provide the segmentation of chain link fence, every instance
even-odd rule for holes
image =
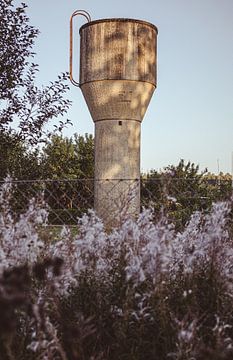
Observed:
[[[140,187],[140,207],[153,207],[155,216],[163,211],[175,224],[178,228],[184,225],[188,220],[194,211],[208,211],[211,207],[212,203],[217,201],[230,199],[232,195],[232,183],[230,179],[228,180],[197,178],[185,179],[160,176],[157,178],[148,178],[137,180],[100,180],[108,183],[106,197],[110,196],[111,191],[119,191],[119,199],[118,206],[122,206],[122,211],[127,201],[131,201],[123,196],[126,192],[125,189],[128,187],[129,198],[134,193],[130,191],[132,188],[132,183],[136,188]],[[50,225],[73,225],[77,224],[77,219],[90,209],[94,209],[94,179],[59,179],[55,180],[26,180],[12,181],[13,193],[11,206],[15,213],[19,214],[25,211],[31,198],[38,196],[42,193],[45,200],[48,206],[49,215],[48,220]],[[108,204],[108,208],[102,209],[102,213],[111,212],[111,202],[103,202],[104,205]],[[122,182],[124,182],[124,194],[121,194]]]

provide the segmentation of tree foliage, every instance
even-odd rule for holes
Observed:
[[[32,49],[34,42],[34,40],[38,34],[38,30],[29,25],[29,20],[25,12],[26,7],[25,3],[14,9],[12,0],[1,0],[0,3],[0,72],[0,98],[8,100],[12,96],[16,88],[23,85],[24,73],[25,68],[28,66],[28,58],[33,55]]]
[[[43,169],[43,174],[44,178],[55,179],[63,179],[65,178],[69,179],[94,178],[94,140],[92,135],[88,134],[82,135],[75,134],[71,138],[55,135],[51,139],[44,147],[42,153],[41,165]]]
[[[182,158],[178,164],[179,165],[168,165],[163,171],[159,172],[152,170],[148,173],[142,176],[142,203],[145,205],[151,204],[157,214],[162,210],[167,213],[179,228],[183,227],[190,217],[195,211],[204,211],[209,210],[213,202],[213,201],[222,200],[229,198],[231,190],[231,184],[229,180],[221,179],[216,177],[213,179],[207,172],[207,170],[200,172],[199,166],[189,161],[186,163]]]
[[[53,135],[46,143],[40,151],[38,149],[28,148],[24,141],[20,140],[16,135],[2,132],[0,135],[0,151],[1,155],[0,170],[0,180],[2,180],[9,174],[14,178],[20,180],[43,180],[50,179],[54,180],[59,179],[93,179],[94,175],[94,137],[90,134],[83,135],[77,134],[70,138],[59,135]]]
[[[93,206],[94,188],[94,141],[93,136],[88,134],[82,135],[74,134],[74,137],[70,138],[54,135],[43,149],[41,157],[41,170],[43,179],[53,179],[53,182],[47,182],[45,196],[48,195],[48,202],[50,207],[56,210],[53,217],[51,213],[49,220],[56,223],[70,223],[71,218],[76,218]]]
[[[19,140],[17,136],[8,133],[0,132],[0,152],[1,156],[0,167],[0,180],[2,181],[9,174],[14,178],[20,180],[24,180],[26,179],[31,180],[36,178],[40,178],[41,174],[41,169],[39,165],[39,154],[37,149],[31,150],[27,148],[24,142]]]
[[[26,140],[30,145],[35,145],[44,140],[56,130],[61,131],[64,126],[71,122],[68,120],[61,120],[50,130],[46,130],[46,126],[51,120],[64,116],[71,104],[69,100],[64,97],[68,89],[67,81],[67,74],[63,73],[59,75],[57,80],[40,89],[36,84],[36,74],[38,70],[38,66],[32,62],[33,54],[33,45],[39,31],[29,24],[29,19],[26,13],[27,5],[23,3],[16,8],[12,0],[0,0],[0,133],[7,133],[12,134],[20,140]]]

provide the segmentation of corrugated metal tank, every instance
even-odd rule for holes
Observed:
[[[113,226],[119,223],[120,213],[135,216],[140,210],[140,131],[141,123],[153,93],[156,87],[156,55],[157,29],[154,25],[144,21],[131,19],[112,18],[88,22],[80,28],[81,43],[80,60],[80,86],[85,99],[95,124],[95,210],[108,226]]]

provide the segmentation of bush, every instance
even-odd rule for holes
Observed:
[[[10,208],[11,186],[8,180],[2,187],[0,198],[1,213],[0,218],[0,312],[0,352],[3,359],[70,359],[74,360],[99,359],[123,360],[142,359],[177,359],[182,360],[233,359],[233,310],[232,306],[233,286],[232,278],[233,242],[228,230],[228,222],[232,205],[232,201],[215,203],[210,213],[195,212],[184,229],[179,233],[164,214],[155,223],[153,211],[147,209],[142,212],[136,222],[129,219],[109,233],[105,232],[103,224],[92,211],[80,218],[77,232],[71,233],[69,228],[63,227],[58,241],[54,242],[50,233],[42,238],[40,228],[46,226],[47,218],[46,205],[41,198],[31,200],[28,210],[18,218]]]

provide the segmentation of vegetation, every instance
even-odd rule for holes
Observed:
[[[13,178],[20,180],[40,180],[51,179],[55,182],[46,185],[47,194],[52,194],[48,201],[50,206],[58,212],[62,223],[66,222],[71,212],[75,217],[82,214],[93,202],[93,182],[84,180],[94,178],[94,138],[90,135],[76,135],[72,138],[62,137],[59,133],[70,121],[62,120],[70,105],[70,101],[65,98],[68,87],[66,81],[67,75],[62,73],[57,80],[42,88],[37,87],[36,82],[37,65],[33,63],[33,46],[39,31],[29,24],[29,20],[26,13],[27,6],[23,3],[15,8],[13,0],[0,0],[1,33],[0,40],[0,150],[1,154],[0,171],[0,181],[4,179],[9,173]],[[153,206],[156,217],[162,209],[176,223],[178,228],[182,228],[188,220],[193,212],[197,210],[209,210],[212,202],[229,197],[230,182],[205,182],[207,174],[199,172],[198,166],[182,161],[176,166],[170,166],[160,173],[153,170],[148,174],[142,176],[142,204]],[[15,199],[19,201],[18,212],[25,208],[25,201],[42,189],[37,181],[24,189]],[[59,182],[60,179],[79,179],[74,188],[74,183],[64,182]],[[74,210],[73,204],[78,192],[80,199]],[[46,127],[56,119],[54,127]],[[38,147],[43,142],[43,147]]]
[[[18,142],[14,143],[12,138],[12,146],[2,152],[8,155],[2,157],[1,167],[2,181],[8,173],[17,175],[16,179],[23,181],[15,183],[15,201],[18,205],[19,211],[25,208],[29,199],[43,189],[48,203],[52,210],[50,214],[50,224],[76,224],[75,219],[89,209],[93,208],[94,198],[94,140],[92,135],[85,134],[85,136],[75,134],[73,138],[69,138],[56,135],[52,136],[40,151],[29,152],[23,144]],[[175,166],[169,166],[159,173],[154,170],[141,176],[141,201],[142,207],[153,207],[155,217],[160,216],[161,211],[167,214],[170,220],[176,224],[176,228],[181,230],[195,211],[209,211],[213,202],[228,199],[232,192],[232,184],[231,177],[226,175],[217,176],[204,172],[200,173],[198,165],[182,160]],[[0,149],[6,145],[2,142]],[[27,180],[36,180],[31,182]]]
[[[137,220],[125,219],[118,228],[106,233],[101,222],[92,211],[82,214],[88,209],[81,204],[78,223],[72,232],[65,226],[60,233],[48,232],[47,227],[49,217],[48,206],[56,207],[58,198],[65,208],[72,209],[73,195],[68,182],[61,188],[59,181],[60,177],[80,180],[78,189],[84,200],[93,195],[93,188],[81,181],[87,178],[93,178],[93,137],[76,135],[71,140],[58,134],[69,121],[59,120],[66,112],[71,102],[64,98],[67,90],[66,74],[61,74],[56,81],[41,89],[36,86],[35,79],[39,67],[32,62],[34,42],[38,34],[38,30],[29,25],[25,3],[15,8],[12,0],[0,0],[0,153],[0,181],[9,174],[20,179],[54,179],[45,192],[56,192],[47,205],[40,193],[41,187],[40,182],[35,182],[35,188],[27,187],[17,194],[13,189],[9,178],[3,183],[0,193],[0,357],[4,360],[118,360],[165,359],[188,360],[229,360],[233,358],[233,333],[232,280],[233,240],[229,225],[232,225],[232,201],[228,200],[231,190],[228,184],[205,173],[199,173],[198,166],[182,161],[176,166],[170,166],[160,173],[153,170],[148,174],[143,176],[142,199],[149,208],[144,209]],[[18,206],[23,198],[30,199],[27,209]],[[58,122],[51,131],[45,126],[55,118]],[[66,222],[66,213],[61,214],[62,223]],[[43,148],[37,148],[43,142]]]
[[[200,173],[199,166],[189,162],[186,163],[181,159],[177,166],[171,165],[167,167],[163,171],[159,173],[153,170],[142,176],[142,202],[144,206],[148,206],[148,204],[154,208],[155,214],[159,213],[161,209],[168,214],[169,218],[176,223],[177,228],[182,228],[190,218],[191,215],[196,211],[208,211],[211,207],[213,202],[220,200],[224,200],[229,199],[232,191],[231,182],[231,176],[222,174],[218,176],[208,173],[206,170]]]
[[[0,0],[0,77],[0,143],[4,144],[1,148],[1,155],[13,169],[15,164],[7,161],[12,159],[12,153],[9,154],[10,149],[20,148],[22,154],[22,149],[30,144],[35,146],[44,141],[56,131],[61,131],[69,122],[69,120],[61,120],[60,116],[64,116],[70,105],[70,101],[64,97],[69,87],[66,82],[67,74],[63,73],[59,75],[57,80],[42,88],[37,87],[35,80],[38,66],[32,62],[33,58],[33,45],[39,31],[29,24],[29,20],[26,13],[27,6],[24,3],[15,8],[13,0]],[[54,126],[51,131],[45,126],[57,117],[57,122]]]
[[[10,134],[6,132],[0,132],[0,152],[1,156],[0,167],[0,178],[1,182],[9,173],[14,179],[26,179],[30,180],[32,179],[39,178],[41,170],[39,166],[38,161],[39,154],[37,150],[32,151],[28,150],[26,145],[23,141],[19,141],[17,135]]]
[[[228,231],[228,221],[233,202],[220,202],[213,205],[210,214],[195,212],[188,223],[180,233],[176,231],[168,218],[162,214],[155,223],[153,211],[145,210],[137,221],[127,220],[109,234],[104,231],[103,225],[93,212],[83,216],[79,222],[79,231],[74,234],[64,227],[55,243],[52,236],[49,232],[41,234],[39,228],[46,225],[48,214],[42,198],[32,200],[28,209],[19,219],[10,208],[11,184],[7,181],[0,192],[0,284],[0,347],[1,359],[8,360],[59,359],[68,360],[105,359],[118,360],[146,359],[213,360],[231,360],[233,355],[233,333],[232,280],[233,240]]]
[[[74,136],[70,138],[55,135],[51,139],[44,147],[41,154],[40,165],[42,168],[42,172],[41,177],[44,179],[92,179],[94,176],[94,141],[93,136],[88,134],[83,135],[74,134]]]

